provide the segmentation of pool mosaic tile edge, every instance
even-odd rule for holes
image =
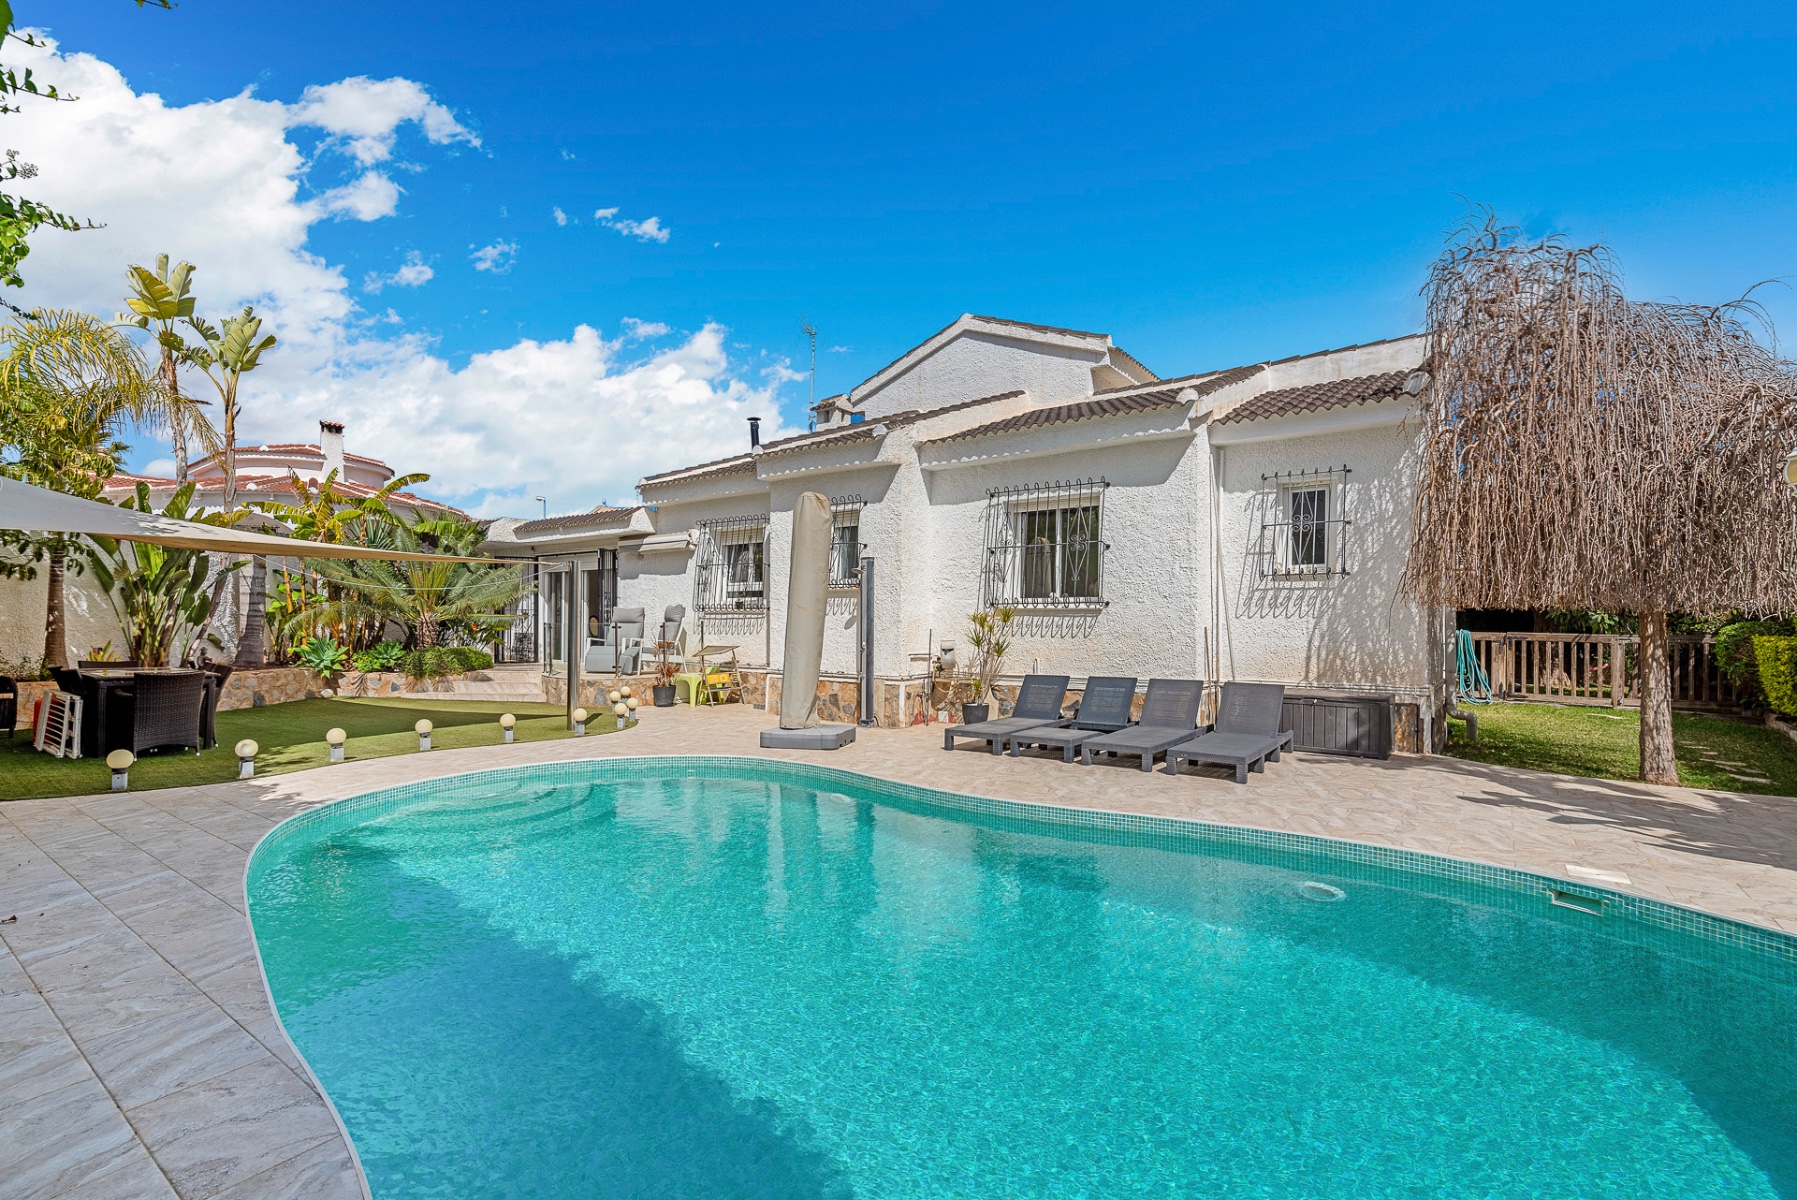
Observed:
[[[575,760],[453,774],[324,802],[275,825],[254,847],[245,865],[246,902],[258,865],[285,839],[327,821],[333,830],[388,816],[404,808],[490,783],[603,784],[642,775],[742,779],[848,792],[886,804],[1040,827],[1085,841],[1149,845],[1168,849],[1245,851],[1287,859],[1318,859],[1372,873],[1367,881],[1413,886],[1418,879],[1430,881],[1456,898],[1491,904],[1494,893],[1509,900],[1502,907],[1541,912],[1555,905],[1555,895],[1602,903],[1604,925],[1593,932],[1650,942],[1655,930],[1683,936],[1719,952],[1743,952],[1760,968],[1797,980],[1797,936],[1694,909],[1582,882],[1487,863],[1377,845],[1253,827],[957,794],[828,766],[721,755],[663,755]],[[1293,868],[1315,862],[1268,861],[1266,865]],[[1402,875],[1405,879],[1378,879],[1379,872]],[[1462,893],[1477,888],[1482,894],[1475,899]]]

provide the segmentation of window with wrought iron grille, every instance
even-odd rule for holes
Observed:
[[[1104,479],[990,489],[985,519],[983,603],[1033,609],[1103,607],[1103,562],[1108,546],[1103,540],[1103,497],[1109,485]]]
[[[832,534],[829,562],[829,587],[841,589],[853,588],[858,585],[863,544],[860,537],[861,513],[863,502],[859,495],[831,498],[832,522]]]
[[[1346,513],[1348,466],[1265,474],[1260,548],[1263,574],[1293,576],[1348,574],[1347,535],[1351,522]]]
[[[765,573],[765,516],[717,519],[700,523],[700,541],[696,554],[695,608],[702,613],[761,612],[767,608]]]

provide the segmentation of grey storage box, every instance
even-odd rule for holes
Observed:
[[[1351,695],[1315,692],[1288,692],[1284,696],[1281,730],[1293,733],[1295,750],[1381,759],[1389,759],[1393,748],[1393,697],[1389,695]]]

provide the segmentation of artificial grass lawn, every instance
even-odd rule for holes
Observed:
[[[498,716],[509,711],[517,717],[515,740],[525,742],[569,737],[562,705],[508,701],[432,701],[398,698],[318,699],[217,713],[217,746],[200,754],[175,750],[148,753],[130,769],[131,791],[226,781],[237,778],[236,743],[246,737],[257,741],[256,775],[282,774],[328,764],[329,756],[324,733],[337,726],[347,732],[346,761],[356,761],[419,752],[415,724],[421,718],[433,722],[433,749],[502,744]],[[32,750],[29,732],[19,729],[9,741],[0,738],[0,800],[98,793],[110,789],[110,774],[102,756],[63,760]],[[589,734],[613,732],[616,723],[609,712],[599,712],[587,724]]]
[[[1463,759],[1582,776],[1633,781],[1639,774],[1639,714],[1637,710],[1535,703],[1500,703],[1472,707],[1479,717],[1479,742],[1468,743],[1462,723],[1452,721],[1446,753]],[[1797,744],[1779,730],[1723,717],[1674,713],[1674,737],[1680,780],[1685,786],[1777,795],[1797,795]]]

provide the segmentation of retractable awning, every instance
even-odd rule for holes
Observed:
[[[148,514],[76,497],[0,477],[0,528],[39,533],[81,534],[195,550],[294,558],[396,561],[447,561],[500,564],[498,559],[440,555],[347,545],[323,544]]]

